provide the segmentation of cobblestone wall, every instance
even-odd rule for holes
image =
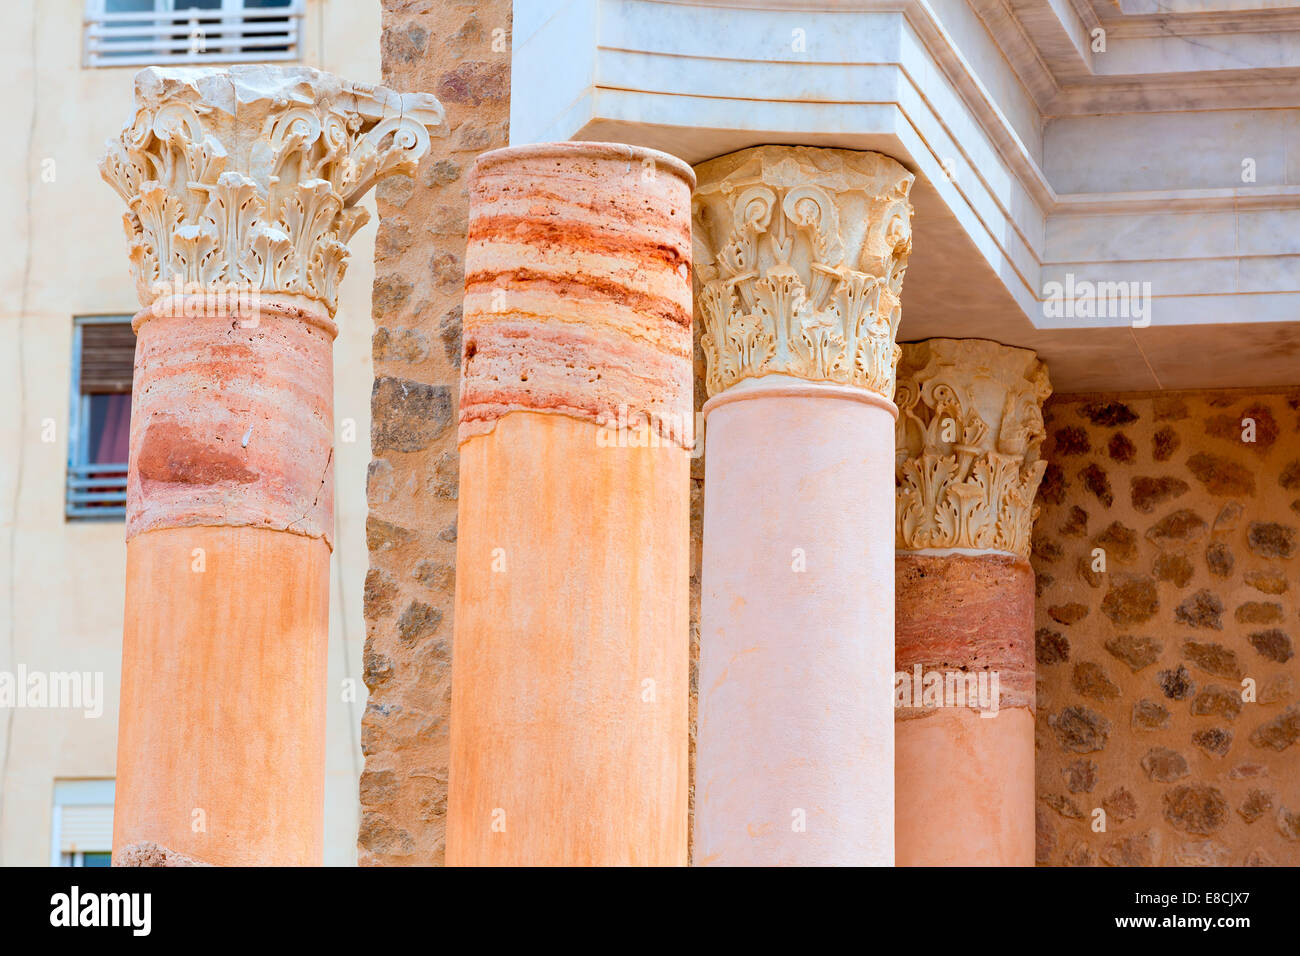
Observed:
[[[1058,865],[1300,865],[1300,722],[1293,638],[1300,624],[1300,393],[1224,392],[1062,398],[1051,400],[1046,411],[1048,469],[1040,490],[1033,557],[1038,589],[1036,645],[1038,672],[1037,770],[1039,863]]]
[[[357,848],[361,865],[440,864],[444,853],[456,540],[457,458],[455,416],[461,344],[461,307],[467,208],[465,174],[479,153],[508,144],[511,0],[383,0],[382,69],[384,83],[399,90],[432,92],[446,108],[449,136],[435,140],[416,177],[387,180],[377,190],[379,215],[373,295],[375,384],[372,396],[372,461],[368,477],[370,569],[365,582],[365,679],[370,695],[361,730],[365,765],[360,785],[361,817]]]

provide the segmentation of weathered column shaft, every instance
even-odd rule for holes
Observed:
[[[611,144],[567,143],[502,149],[482,155],[471,173],[461,390],[458,549],[446,862],[453,865],[684,864],[686,860],[691,339],[689,200],[694,178],[688,166],[662,153]]]
[[[1046,368],[1031,351],[980,340],[934,339],[904,347],[899,367],[897,448],[896,833],[898,865],[1034,865],[1034,576],[1028,560],[1036,491],[1046,464],[1037,455],[1044,433],[1040,406],[1050,392]]]
[[[830,149],[761,146],[702,164],[695,204],[697,297],[708,376],[695,834],[695,858],[703,864],[891,864],[893,860],[893,718],[889,690],[893,656],[892,485],[889,479],[899,297],[910,244],[910,173],[880,154]]]
[[[257,67],[216,70],[145,69],[136,78],[137,113],[101,163],[101,172],[128,204],[125,222],[139,298],[127,497],[127,577],[113,853],[116,864],[315,864],[321,861],[330,554],[333,529],[332,357],[338,284],[346,266],[348,241],[367,215],[355,204],[378,178],[412,171],[441,115],[436,100],[350,83],[312,69]]]

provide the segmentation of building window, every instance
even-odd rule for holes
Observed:
[[[125,513],[131,394],[135,341],[129,318],[117,316],[78,317],[74,323],[66,512],[68,519],[121,519]]]
[[[51,866],[108,867],[111,862],[113,811],[115,781],[111,779],[55,780],[54,785],[54,800],[52,818]]]
[[[298,59],[304,0],[87,0],[83,55],[86,66],[117,66],[249,62]]]

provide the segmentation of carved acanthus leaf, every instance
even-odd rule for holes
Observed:
[[[347,259],[347,243],[368,217],[357,204],[377,181],[393,174],[411,174],[428,147],[431,128],[445,133],[442,106],[428,94],[399,94],[381,87],[352,83],[310,68],[256,65],[204,70],[149,68],[136,75],[136,115],[116,140],[109,142],[100,173],[127,203],[126,226],[131,263],[142,306],[174,291],[176,284],[251,284],[255,291],[301,295],[320,301],[333,314]]]
[[[1045,365],[1030,351],[981,340],[933,339],[904,347],[898,374],[897,401],[900,412],[896,434],[896,546],[900,551],[954,548],[1005,551],[1027,558],[1036,510],[1033,501],[1047,463],[1037,457],[1045,434],[1041,408],[1051,391]]]
[[[900,314],[899,299],[910,242],[909,192],[913,178],[900,164],[880,154],[836,149],[766,146],[746,150],[700,165],[694,207],[696,305],[706,363],[706,387],[710,397],[746,378],[783,373],[808,380],[861,387],[892,399],[898,351],[895,340]]]

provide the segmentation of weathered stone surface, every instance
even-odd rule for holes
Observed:
[[[1224,756],[1230,748],[1233,738],[1232,730],[1214,727],[1195,731],[1192,735],[1192,743],[1209,754],[1215,756]]]
[[[371,437],[372,449],[376,454],[388,451],[411,452],[426,449],[447,430],[452,421],[452,404],[450,388],[386,376],[376,378],[372,389],[371,406],[372,422]]]
[[[1204,452],[1189,457],[1187,464],[1188,468],[1210,494],[1226,496],[1247,496],[1256,494],[1256,486],[1254,473],[1245,467],[1230,459]]]
[[[1116,427],[1128,424],[1138,420],[1139,416],[1128,405],[1118,402],[1095,402],[1081,406],[1078,413],[1094,424],[1104,427]]]
[[[143,841],[130,844],[117,851],[113,857],[113,866],[121,868],[142,867],[159,867],[166,868],[189,867],[209,867],[211,864],[175,851],[151,841]]]
[[[1153,436],[1153,457],[1156,462],[1168,462],[1177,451],[1181,444],[1181,439],[1173,428],[1166,426],[1159,429]]]
[[[1276,819],[1279,832],[1287,839],[1293,841],[1300,840],[1300,812],[1293,812],[1284,806],[1279,808]]]
[[[1105,649],[1113,656],[1125,663],[1134,673],[1157,661],[1164,645],[1150,637],[1129,635],[1120,635],[1108,639],[1104,644]]]
[[[1142,698],[1133,705],[1132,720],[1133,727],[1138,730],[1162,730],[1169,728],[1171,715],[1167,708],[1156,702]]]
[[[1259,691],[1259,702],[1265,704],[1281,702],[1293,698],[1295,691],[1294,680],[1290,674],[1285,673],[1276,675],[1265,682]]]
[[[1074,624],[1087,616],[1089,611],[1086,605],[1076,602],[1056,606],[1050,606],[1047,613],[1054,621],[1066,625]]]
[[[383,320],[397,312],[406,305],[413,290],[413,284],[399,275],[389,274],[375,277],[372,287],[372,305],[376,320]]]
[[[1062,748],[1072,753],[1089,753],[1104,750],[1112,728],[1110,721],[1100,714],[1086,707],[1080,706],[1067,706],[1058,713],[1047,716],[1049,727],[1054,731]]]
[[[1157,477],[1135,477],[1131,479],[1131,499],[1133,507],[1138,511],[1145,514],[1152,513],[1157,506],[1179,497],[1187,492],[1190,487],[1183,479],[1170,476],[1161,476]]]
[[[363,680],[369,690],[373,691],[380,685],[391,678],[393,674],[393,667],[392,660],[375,650],[373,646],[368,644],[363,653]]]
[[[1089,516],[1085,510],[1077,506],[1072,506],[1064,522],[1060,527],[1059,532],[1062,536],[1073,537],[1081,537],[1086,536]]]
[[[1228,820],[1228,805],[1221,792],[1215,787],[1202,784],[1183,784],[1164,795],[1164,815],[1166,820],[1179,830],[1198,835],[1209,835],[1221,829]]]
[[[1178,509],[1159,521],[1147,531],[1146,538],[1157,546],[1182,545],[1195,541],[1207,533],[1208,527],[1205,521],[1191,509]]]
[[[1136,447],[1126,435],[1121,432],[1115,434],[1110,440],[1107,447],[1108,454],[1111,459],[1120,463],[1130,463],[1136,458]]]
[[[1300,459],[1293,459],[1283,467],[1279,476],[1279,483],[1283,489],[1292,491],[1300,489]]]
[[[1274,522],[1251,522],[1248,531],[1248,545],[1252,552],[1264,557],[1285,559],[1293,556],[1296,550],[1297,533],[1294,527]]]
[[[363,601],[366,618],[372,620],[392,612],[394,599],[398,593],[397,581],[390,573],[378,568],[372,568],[367,571],[364,583]]]
[[[1236,501],[1230,501],[1222,507],[1213,524],[1213,532],[1218,533],[1236,530],[1245,512],[1243,505]]]
[[[431,473],[426,482],[426,490],[434,497],[451,500],[457,500],[458,496],[459,464],[459,457],[454,451],[444,451],[438,458]]]
[[[443,616],[441,610],[419,601],[412,601],[403,612],[397,623],[399,637],[403,642],[414,643],[437,632]]]
[[[1050,793],[1042,795],[1040,799],[1060,815],[1068,819],[1081,820],[1085,818],[1085,812],[1070,798],[1062,794]]]
[[[1114,497],[1107,474],[1101,467],[1094,463],[1087,466],[1079,472],[1079,477],[1083,483],[1084,488],[1095,497],[1107,508],[1114,504]]]
[[[1035,634],[1035,661],[1041,665],[1050,665],[1060,663],[1068,660],[1070,651],[1069,641],[1062,633],[1046,628],[1039,628]]]
[[[1175,610],[1175,620],[1194,628],[1223,630],[1221,616],[1225,608],[1216,594],[1202,588],[1180,603]]]
[[[1068,485],[1064,472],[1058,464],[1049,462],[1043,474],[1038,493],[1038,498],[1052,504],[1060,504],[1063,500]]]
[[[1191,706],[1192,716],[1218,716],[1234,721],[1242,709],[1242,702],[1240,693],[1215,684],[1209,684],[1194,699]]]
[[[454,589],[455,575],[455,564],[446,563],[431,559],[421,559],[415,566],[412,573],[413,577],[423,585],[431,589],[451,591]]]
[[[429,348],[427,338],[423,332],[417,329],[392,329],[381,327],[376,329],[372,337],[372,351],[375,359],[381,361],[398,361],[410,364],[417,364],[424,361],[429,356]]]
[[[1276,441],[1280,432],[1277,421],[1267,406],[1257,403],[1251,405],[1238,415],[1229,414],[1209,417],[1206,421],[1205,434],[1243,445],[1261,456],[1265,455]]]
[[[1098,766],[1094,760],[1080,758],[1070,762],[1062,771],[1066,781],[1067,790],[1072,793],[1090,793],[1095,787],[1097,782]]]
[[[1078,841],[1068,850],[1063,858],[1063,865],[1071,867],[1090,867],[1098,865],[1098,858],[1096,852],[1084,842]]]
[[[1183,420],[1188,418],[1190,414],[1186,401],[1178,395],[1163,394],[1155,397],[1153,401],[1153,408],[1155,421]]]
[[[1076,564],[1077,576],[1095,590],[1101,588],[1105,582],[1105,574],[1095,568],[1095,560],[1090,556],[1084,556],[1079,558]]]
[[[1252,744],[1260,749],[1267,748],[1277,751],[1284,751],[1300,739],[1300,705],[1292,705],[1280,715],[1256,728],[1250,739]]]
[[[1226,578],[1230,576],[1235,565],[1235,558],[1230,548],[1224,542],[1213,542],[1206,547],[1205,556],[1207,567],[1212,574],[1221,578]]]
[[[1236,812],[1249,824],[1254,822],[1272,810],[1274,803],[1272,793],[1257,788],[1249,791]]]
[[[1102,547],[1106,552],[1108,561],[1113,561],[1124,564],[1132,563],[1138,556],[1138,539],[1135,531],[1118,521],[1112,523],[1093,540],[1094,547]]]
[[[412,533],[408,530],[386,521],[371,516],[367,518],[366,531],[367,547],[371,552],[384,551],[399,547],[411,539]]]
[[[1153,572],[1158,580],[1171,582],[1178,588],[1184,587],[1191,579],[1194,573],[1194,569],[1189,559],[1183,554],[1179,552],[1162,551],[1156,556],[1153,566]]]
[[[1072,685],[1076,691],[1083,696],[1100,701],[1117,699],[1120,694],[1120,687],[1113,682],[1099,665],[1091,662],[1080,662],[1075,665],[1072,677]]]
[[[1155,835],[1148,830],[1125,836],[1108,845],[1102,854],[1102,860],[1110,866],[1119,866],[1149,867],[1156,864],[1157,841]]]
[[[1247,572],[1244,577],[1245,584],[1263,593],[1273,595],[1285,593],[1288,589],[1288,584],[1284,572],[1276,568],[1265,570],[1259,570]]]
[[[1252,632],[1247,636],[1252,646],[1261,656],[1279,663],[1285,663],[1294,656],[1293,642],[1289,635],[1277,628],[1272,628],[1267,630]]]
[[[1171,782],[1188,776],[1190,772],[1186,759],[1180,753],[1165,747],[1153,747],[1146,752],[1140,762],[1143,769],[1149,779],[1156,782]]]
[[[1032,555],[1041,561],[1052,563],[1059,561],[1063,555],[1061,547],[1050,538],[1040,534],[1036,534],[1033,540]]]
[[[1160,671],[1157,676],[1158,682],[1166,698],[1173,700],[1183,700],[1189,698],[1195,692],[1196,686],[1185,666],[1180,664],[1176,669]]]
[[[1051,857],[1056,845],[1056,829],[1046,812],[1040,806],[1035,809],[1035,859],[1038,864],[1046,864],[1051,862]]]
[[[1136,818],[1138,811],[1138,805],[1132,792],[1127,787],[1119,787],[1103,799],[1102,805],[1107,814],[1116,822],[1123,822]]]
[[[1117,626],[1128,626],[1141,623],[1152,618],[1159,609],[1158,592],[1154,581],[1147,577],[1126,574],[1112,575],[1111,585],[1102,602],[1102,612]]]
[[[1236,652],[1217,643],[1188,641],[1183,643],[1183,653],[1196,667],[1215,676],[1237,678],[1242,677],[1242,667]]]
[[[1054,456],[1074,456],[1086,454],[1092,450],[1087,433],[1084,429],[1076,426],[1070,426],[1055,430],[1054,437]]]

